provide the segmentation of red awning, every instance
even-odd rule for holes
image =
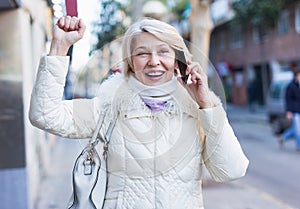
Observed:
[[[72,16],[76,16],[76,17],[78,16],[77,5],[77,0],[65,0],[66,6],[66,11],[67,15]]]

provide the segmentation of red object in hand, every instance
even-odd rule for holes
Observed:
[[[78,16],[77,5],[77,0],[65,0],[66,6],[66,11],[67,15],[73,17],[71,16],[76,16],[76,17]]]

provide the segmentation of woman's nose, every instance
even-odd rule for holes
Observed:
[[[160,63],[160,58],[158,54],[156,53],[151,53],[150,59],[149,60],[148,65],[155,66],[159,65]]]

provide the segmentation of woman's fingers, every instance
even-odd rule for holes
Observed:
[[[70,31],[78,30],[78,27],[79,19],[75,17],[71,17],[70,21],[69,30]]]
[[[85,31],[85,25],[82,20],[76,17],[65,16],[60,18],[57,23],[58,27],[65,31],[66,32],[71,31],[75,31],[81,29],[81,30],[84,29]]]
[[[63,29],[65,25],[65,19],[66,18],[63,17],[59,18],[56,25],[60,28]]]
[[[201,67],[199,63],[190,61],[188,61],[187,64],[188,64],[187,73],[188,74],[190,75],[190,79],[194,85],[195,84],[202,85],[205,81],[207,78],[206,74]]]
[[[78,32],[80,35],[82,37],[86,29],[86,26],[83,20],[81,19],[80,18],[77,25],[77,29],[75,29],[79,31]]]
[[[63,30],[67,32],[68,31],[69,31],[71,21],[71,17],[70,16],[66,16],[65,18],[65,22],[64,20],[65,24]]]

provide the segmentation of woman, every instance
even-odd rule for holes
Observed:
[[[112,114],[118,111],[119,113],[110,141],[108,153],[108,187],[105,199],[104,208],[143,208],[180,209],[184,208],[195,209],[203,208],[201,184],[202,166],[205,164],[213,179],[220,182],[232,180],[244,176],[248,165],[248,161],[227,119],[226,114],[219,99],[209,89],[206,75],[198,63],[191,61],[191,56],[182,39],[174,27],[161,21],[150,19],[144,19],[130,26],[125,35],[123,44],[124,72],[109,79],[100,86],[98,96],[92,99],[80,99],[68,101],[62,101],[63,88],[68,68],[68,59],[66,55],[69,47],[82,38],[85,30],[85,25],[82,20],[74,17],[61,17],[54,30],[53,39],[48,56],[42,57],[35,85],[32,94],[30,112],[30,119],[33,125],[57,135],[72,138],[86,138],[91,137],[103,104],[112,104]],[[178,62],[175,53],[179,51],[183,51],[187,62],[186,74],[189,78],[189,82],[185,85],[177,74]]]

